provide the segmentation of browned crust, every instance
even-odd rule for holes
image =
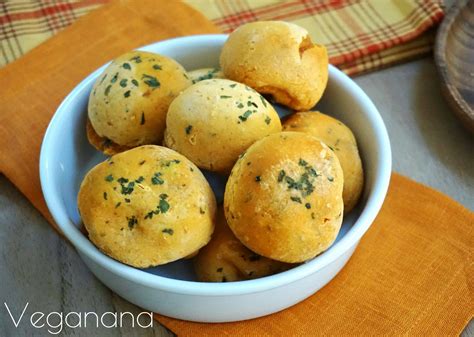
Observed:
[[[90,144],[100,151],[107,155],[111,156],[124,151],[131,149],[132,147],[117,144],[105,137],[102,137],[97,134],[92,125],[89,118],[87,118],[86,127],[86,131],[88,140]]]

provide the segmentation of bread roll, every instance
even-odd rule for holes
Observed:
[[[259,278],[281,272],[293,267],[293,265],[280,262],[263,257],[247,249],[233,234],[226,222],[222,209],[218,213],[215,231],[209,244],[202,248],[194,259],[194,266],[198,280],[204,282],[223,282],[238,281]]]
[[[281,132],[281,122],[274,108],[258,93],[247,86],[233,81],[221,79],[199,81],[181,93],[171,104],[167,116],[167,128],[165,134],[165,145],[183,154],[201,168],[216,172],[229,173],[238,156],[256,141],[272,133]]]
[[[271,94],[277,102],[296,110],[307,110],[313,107],[320,99],[326,87],[328,78],[328,56],[325,46],[313,44],[307,30],[297,25],[281,21],[262,21],[244,24],[231,33],[223,47],[220,59],[220,64],[225,77],[232,80],[244,83],[263,94]]]
[[[117,153],[117,149],[122,150],[145,144],[157,144],[162,141],[165,125],[167,110],[172,100],[183,90],[192,84],[183,67],[175,61],[165,56],[146,52],[134,51],[120,56],[111,63],[98,78],[91,92],[88,107],[88,116],[92,129],[88,131],[89,141],[98,149],[108,154]]]
[[[149,145],[135,148],[118,154],[99,164],[89,171],[82,182],[78,197],[78,206],[82,219],[91,241],[108,256],[131,266],[142,268],[160,265],[183,258],[195,252],[209,242],[214,226],[216,203],[214,195],[207,181],[197,167],[183,156],[170,149],[158,146]]]
[[[318,139],[305,133],[295,132],[283,132],[268,136],[253,144],[237,162],[232,171],[226,186],[224,199],[225,215],[229,226],[235,235],[246,247],[260,255],[279,261],[291,263],[303,262],[314,257],[327,249],[335,240],[342,222],[343,206],[342,194],[343,184],[343,173],[339,162],[334,152]]]
[[[334,118],[319,112],[299,112],[288,117],[283,124],[284,131],[294,131],[305,132],[318,138],[324,142],[337,155],[343,171],[344,179],[343,197],[345,214],[353,209],[357,203],[363,190],[364,178],[363,168],[355,137],[350,129],[340,121]]]

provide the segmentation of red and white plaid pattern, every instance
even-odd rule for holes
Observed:
[[[443,19],[443,11],[439,0],[292,0],[288,1],[274,0],[184,0],[189,4],[199,10],[224,31],[228,33],[244,23],[260,20],[283,20],[299,24],[307,29],[315,42],[326,45],[330,56],[330,61],[349,74],[355,74],[381,68],[419,56],[430,51],[433,43],[433,28]],[[73,22],[79,17],[107,2],[107,0],[5,1],[0,1],[0,66],[11,62]]]

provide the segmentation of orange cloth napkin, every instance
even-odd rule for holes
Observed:
[[[472,257],[474,215],[470,211],[439,193],[394,174],[388,197],[382,212],[345,269],[331,283],[309,299],[280,313],[247,322],[224,324],[200,324],[180,321],[156,315],[157,319],[168,326],[179,335],[243,335],[334,334],[417,334],[458,334],[473,315],[472,296],[473,282]],[[74,24],[15,62],[0,70],[0,107],[0,169],[54,226],[45,205],[39,185],[38,166],[40,144],[49,120],[62,99],[81,79],[109,59],[138,46],[174,36],[217,32],[216,28],[200,14],[179,2],[162,0],[125,0],[110,3],[80,19]]]

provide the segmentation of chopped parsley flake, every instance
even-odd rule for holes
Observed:
[[[136,183],[140,183],[144,181],[144,177],[142,176],[141,176],[135,180]]]
[[[243,115],[238,116],[238,118],[242,121],[246,121],[248,118],[252,113],[252,111],[250,110],[246,110],[248,111],[245,111]]]
[[[155,215],[165,213],[169,210],[170,206],[168,202],[166,200],[168,196],[167,194],[160,194],[160,200],[158,205],[155,210],[148,212],[144,218],[145,219],[152,219],[153,215]]]
[[[240,101],[237,106],[239,108],[244,108],[244,106]]]
[[[181,161],[177,159],[173,159],[175,160],[170,160],[163,162],[161,166],[165,166],[168,167],[173,164],[179,164]]]
[[[139,163],[140,166],[144,164],[146,161],[147,160],[143,160],[140,162]]]
[[[107,74],[105,74],[102,78],[99,84],[102,84],[103,83],[107,76]]]
[[[151,179],[152,184],[155,185],[161,185],[165,182],[164,181],[161,177],[162,173],[158,172],[157,171]]]
[[[105,90],[104,93],[105,96],[109,96],[108,95],[111,89],[111,85],[108,85]]]
[[[126,79],[122,79],[119,83],[120,86],[122,87],[126,87],[127,85],[128,80]]]
[[[162,70],[162,67],[160,65],[156,64],[154,64],[153,67],[153,69],[158,70]]]
[[[113,83],[115,83],[117,81],[119,73],[117,72],[112,78],[110,82]]]
[[[131,82],[133,85],[138,86],[139,84],[137,80],[136,79],[132,79]]]
[[[256,182],[260,182],[261,180],[261,176],[256,176],[255,179]]]
[[[131,201],[129,198],[125,198],[124,200],[126,203],[130,203]]]
[[[127,98],[130,96],[131,91],[129,90],[124,93],[124,97]]]
[[[110,175],[109,175],[105,177],[105,181],[110,182],[112,182],[114,179],[111,173]]]
[[[262,102],[262,104],[265,106],[263,107],[267,107],[267,104],[264,97],[262,96],[260,96],[260,98]]]
[[[258,105],[255,103],[251,101],[248,101],[247,104],[248,107],[252,106],[256,108],[258,108]]]
[[[265,118],[265,122],[268,126],[271,122],[271,118],[268,116],[266,116]]]
[[[235,83],[233,84],[232,85],[231,83],[230,88],[236,88],[234,87],[238,84]]]
[[[121,202],[118,202],[115,206],[115,208],[118,208],[121,204]]]
[[[173,235],[174,233],[173,229],[169,228],[165,228],[167,229],[163,229],[162,232],[170,235]]]
[[[146,84],[154,89],[158,88],[160,87],[160,83],[157,79],[156,77],[145,74],[142,75],[142,79],[143,79],[145,84]]]
[[[137,64],[142,62],[141,57],[142,56],[138,55],[136,56],[131,58],[130,61],[135,61],[136,64],[137,62]]]
[[[279,173],[278,178],[278,182],[282,182],[286,174],[287,173],[283,170],[282,169]]]
[[[228,99],[233,97],[231,96],[225,95],[221,95],[220,98],[223,99]]]
[[[308,163],[304,160],[300,158],[299,161],[298,165],[299,163],[299,165],[304,167],[308,165]]]
[[[130,70],[131,70],[131,67],[129,63],[123,63],[122,67],[125,69]]]
[[[138,222],[138,221],[135,216],[133,216],[129,218],[127,216],[128,223],[128,227],[131,229],[133,229],[136,224],[137,226]]]
[[[298,203],[302,203],[301,198],[299,197],[295,197],[294,196],[290,197],[291,200]]]
[[[192,125],[188,125],[185,129],[186,134],[190,134],[192,130],[193,126]]]

